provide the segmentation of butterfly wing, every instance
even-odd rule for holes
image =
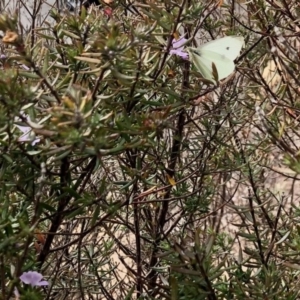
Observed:
[[[232,36],[228,36],[223,38],[206,43],[197,48],[188,48],[189,56],[191,60],[194,64],[203,77],[213,82],[216,82],[212,74],[213,70],[211,65],[214,63],[218,72],[218,79],[220,80],[225,78],[229,75],[234,71],[235,66],[233,61],[239,54],[244,44],[244,40],[243,37]]]
[[[212,66],[211,61],[208,60],[203,57],[202,54],[199,49],[190,47],[186,50],[188,51],[190,60],[194,63],[195,67],[196,67],[203,77],[211,81],[215,82],[212,75]]]
[[[212,51],[226,57],[231,60],[234,61],[239,54],[244,44],[244,39],[243,37],[235,36],[228,36],[226,37],[211,41],[200,46],[198,49],[208,51]]]
[[[215,83],[215,80],[212,73],[213,73],[212,64],[214,63],[216,67],[218,74],[218,79],[220,80],[225,78],[233,72],[235,67],[234,62],[226,57],[212,51],[195,48],[188,48],[189,56],[198,70],[202,75],[205,78]]]
[[[225,56],[215,52],[206,50],[200,50],[200,52],[205,60],[209,61],[209,62],[211,66],[211,75],[212,73],[212,63],[214,63],[216,67],[218,74],[218,79],[220,80],[225,78],[231,74],[234,70],[235,69],[235,65],[233,61],[229,59]]]

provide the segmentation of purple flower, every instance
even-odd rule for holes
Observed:
[[[15,286],[14,291],[15,299],[18,300],[20,299],[20,294],[17,288]]]
[[[184,59],[187,60],[189,58],[188,53],[183,51],[184,47],[183,45],[186,43],[187,39],[181,37],[177,40],[173,39],[172,44],[172,49],[171,47],[170,53],[171,55],[175,55],[179,56]]]
[[[28,284],[29,284],[34,287],[35,286],[47,286],[48,284],[48,282],[46,281],[41,281],[43,277],[41,274],[35,271],[30,271],[28,272],[24,272],[20,277],[20,279],[23,283]]]
[[[15,124],[16,126],[23,134],[22,136],[18,138],[18,141],[21,142],[31,142],[31,143],[33,146],[39,142],[40,142],[40,139],[35,137],[35,133],[33,132],[31,127],[27,126],[23,126]],[[23,112],[21,112],[21,114],[25,119],[26,117],[27,122],[30,122],[30,118]],[[17,117],[15,120],[17,122],[21,119]]]
[[[35,138],[34,132],[32,135],[32,129],[29,127],[25,126],[15,125],[22,131],[23,135],[17,139],[19,140],[17,141],[22,142],[31,142],[32,146],[33,146],[39,142],[40,142],[40,138]]]
[[[4,60],[3,61],[7,59],[8,57],[6,55],[2,54],[0,56],[0,60]],[[27,66],[23,64],[19,65],[24,69],[26,70],[30,70],[31,69]]]
[[[23,64],[22,63],[21,67],[26,70],[30,70],[31,69],[27,66]]]

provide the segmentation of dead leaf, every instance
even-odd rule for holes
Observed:
[[[175,186],[176,184],[176,180],[175,182],[174,178],[167,174],[166,177],[167,175],[167,179],[170,185]]]

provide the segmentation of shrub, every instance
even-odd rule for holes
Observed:
[[[99,7],[81,8],[75,13],[53,7],[45,21],[39,18],[41,1],[27,9],[32,12],[30,28],[24,28],[18,20],[18,14],[3,13],[0,18],[0,29],[3,33],[0,85],[1,171],[0,266],[1,297],[28,299],[293,299],[299,298],[298,283],[299,220],[297,177],[299,167],[298,143],[299,102],[299,6],[296,1],[256,1],[236,3],[232,1],[140,1],[129,5],[126,1],[102,1]],[[240,56],[235,60],[236,71],[218,84],[214,84],[201,76],[193,61],[179,55],[175,46],[180,37],[187,39],[179,51],[228,35],[244,36],[245,44]],[[213,74],[217,80],[216,65],[212,65]]]

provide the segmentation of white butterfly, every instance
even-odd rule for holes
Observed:
[[[213,62],[217,70],[218,76],[218,80],[224,79],[233,72],[235,68],[234,61],[239,54],[244,44],[244,38],[237,36],[228,36],[204,44],[197,48],[188,47],[189,58],[194,64],[198,70],[202,75],[205,79],[209,80],[215,83],[216,79],[213,75]]]

